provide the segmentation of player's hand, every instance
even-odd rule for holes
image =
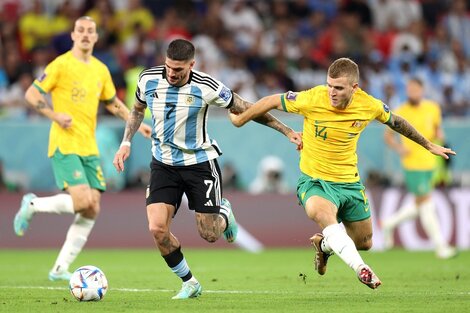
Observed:
[[[237,127],[240,127],[244,124],[241,121],[240,117],[238,113],[234,113],[230,111],[229,111],[228,115],[230,120],[231,120],[232,124]]]
[[[449,159],[449,155],[456,155],[456,152],[449,148],[443,147],[442,146],[431,143],[431,144],[428,150],[432,153],[436,155],[441,156],[446,159]]]
[[[138,131],[146,138],[150,138],[150,137],[152,133],[152,128],[148,125],[144,123],[142,123],[139,128]]]
[[[288,136],[289,140],[297,146],[296,149],[298,151],[302,150],[303,146],[302,137],[303,133],[301,132],[297,132],[293,131],[288,134]]]
[[[117,152],[116,153],[113,162],[113,164],[117,171],[120,172],[124,171],[124,163],[128,158],[130,155],[130,147],[128,146],[121,146]]]
[[[54,121],[61,127],[65,129],[67,129],[71,127],[72,125],[72,117],[66,113],[56,112],[54,115]]]

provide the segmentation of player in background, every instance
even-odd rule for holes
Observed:
[[[404,206],[381,223],[384,237],[385,248],[392,248],[394,244],[394,229],[402,222],[419,217],[424,230],[435,246],[436,257],[446,259],[456,256],[456,250],[450,246],[443,237],[436,212],[436,208],[432,198],[433,187],[433,175],[437,165],[436,157],[430,154],[416,143],[402,136],[400,141],[390,129],[386,129],[384,134],[385,142],[400,155],[404,171],[406,190],[414,195],[414,202]],[[408,100],[395,110],[396,114],[404,118],[428,140],[432,142],[444,142],[444,134],[441,124],[441,110],[437,103],[423,98],[424,90],[422,81],[413,77],[407,84],[407,92]]]
[[[198,231],[201,237],[209,242],[215,242],[222,234],[229,243],[236,239],[238,228],[230,202],[223,197],[221,174],[216,158],[222,155],[216,141],[210,138],[207,131],[208,108],[212,105],[228,109],[236,113],[243,111],[252,104],[245,101],[219,81],[204,73],[193,69],[195,62],[195,49],[192,43],[183,39],[176,39],[169,44],[166,53],[165,64],[147,69],[142,72],[137,83],[136,102],[127,123],[121,146],[115,156],[114,165],[119,172],[124,170],[124,162],[129,157],[132,138],[143,119],[146,106],[151,110],[153,122],[151,176],[146,198],[149,227],[157,247],[168,266],[183,281],[181,289],[172,299],[184,299],[198,297],[201,293],[202,287],[191,271],[181,249],[181,244],[169,229],[181,203],[183,194],[187,196],[189,209],[194,210]],[[301,145],[300,135],[267,113],[255,121],[277,130],[288,137],[294,144]]]
[[[388,125],[392,129],[415,141],[434,154],[447,158],[447,154],[456,154],[452,150],[434,144],[421,135],[405,119],[391,113],[387,105],[369,95],[359,88],[359,70],[357,64],[348,58],[340,58],[333,62],[328,69],[327,84],[314,87],[305,91],[271,95],[263,98],[239,115],[231,114],[232,123],[239,128],[250,120],[273,109],[304,115],[303,136],[303,148],[300,155],[300,169],[302,173],[298,181],[297,192],[298,199],[303,206],[308,217],[320,226],[322,233],[315,234],[310,239],[316,251],[314,263],[318,274],[323,275],[326,271],[328,258],[335,253],[354,271],[361,282],[374,290],[381,284],[380,280],[363,260],[358,251],[371,249],[372,243],[372,227],[369,203],[357,167],[357,143],[359,136],[372,119]]]
[[[85,244],[100,210],[100,194],[107,189],[101,166],[95,135],[99,102],[103,102],[111,113],[125,121],[129,118],[129,110],[116,96],[116,90],[107,67],[92,55],[93,48],[98,39],[95,22],[89,17],[83,16],[76,20],[71,36],[73,43],[71,50],[53,60],[46,68],[43,75],[32,83],[25,94],[26,101],[34,108],[52,121],[49,136],[48,156],[50,157],[57,187],[68,192],[46,197],[38,197],[30,192],[23,197],[20,208],[14,219],[14,231],[19,237],[24,235],[34,214],[41,212],[61,214],[74,214],[75,218],[67,233],[65,241],[54,265],[49,273],[49,280],[69,280],[71,275],[68,270],[70,265],[76,258]],[[143,123],[139,130],[145,137],[150,137],[151,127]],[[52,107],[46,102],[45,93],[50,93],[52,98]]]

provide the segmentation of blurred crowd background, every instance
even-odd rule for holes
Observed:
[[[228,0],[195,0],[191,1],[169,0],[0,0],[0,120],[23,121],[39,117],[24,104],[24,92],[34,79],[40,76],[47,63],[71,47],[70,34],[75,18],[87,14],[97,21],[100,38],[95,48],[95,55],[109,67],[120,96],[129,105],[133,104],[135,86],[139,73],[146,67],[163,63],[166,46],[171,40],[180,37],[191,39],[197,48],[195,68],[213,75],[247,100],[253,101],[270,94],[292,90],[303,90],[325,82],[327,68],[332,60],[347,55],[361,66],[361,87],[374,96],[381,99],[393,109],[406,99],[405,86],[408,78],[416,76],[424,82],[426,97],[439,103],[446,119],[468,120],[470,116],[470,0],[277,0],[270,1]]]

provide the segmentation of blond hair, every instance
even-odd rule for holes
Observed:
[[[353,84],[359,83],[359,70],[358,66],[355,62],[348,58],[339,58],[332,63],[328,69],[328,76],[335,79],[342,77],[347,77],[349,81]]]

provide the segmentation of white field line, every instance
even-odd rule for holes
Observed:
[[[286,290],[282,291],[252,290],[203,290],[203,293],[224,294],[294,294],[299,294],[299,291],[290,291]],[[178,290],[164,289],[136,288],[110,288],[109,290],[113,291],[124,292],[140,292],[144,293],[149,292],[153,292],[172,293]],[[27,289],[50,290],[67,290],[70,288],[64,287],[42,286],[10,286],[0,285],[0,289]],[[470,295],[470,291],[466,292],[415,292],[407,293],[410,295],[443,295],[466,296]],[[307,295],[311,294],[320,295],[327,295],[331,294],[338,295],[342,294],[347,295],[351,295],[351,292],[332,291],[330,292],[325,291],[311,290],[311,292],[302,293]],[[355,294],[364,294],[361,292],[355,292]]]

